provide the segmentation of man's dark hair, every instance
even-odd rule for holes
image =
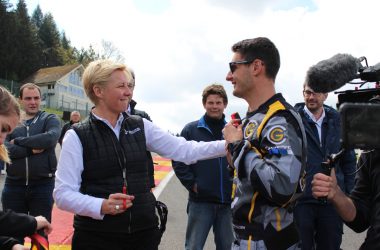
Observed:
[[[222,99],[223,97],[223,102],[226,106],[228,104],[228,100],[226,92],[223,86],[218,84],[213,84],[208,86],[203,90],[202,97],[202,103],[205,104],[208,96],[213,94],[215,95],[219,95]]]
[[[243,40],[237,43],[232,46],[232,51],[240,54],[244,59],[248,61],[256,59],[260,59],[264,62],[266,70],[266,75],[270,78],[275,79],[280,67],[280,56],[278,51],[276,47],[272,41],[267,38],[263,37],[258,37],[256,38]]]

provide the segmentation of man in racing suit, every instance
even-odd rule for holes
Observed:
[[[232,50],[234,54],[226,79],[232,83],[234,87],[233,94],[247,101],[248,107],[247,117],[243,120],[243,124],[235,127],[234,120],[227,124],[223,133],[233,160],[229,163],[235,168],[234,175],[233,198],[232,204],[235,239],[232,249],[271,249],[275,250],[288,249],[299,249],[299,242],[298,233],[296,229],[291,208],[293,202],[302,192],[302,187],[300,179],[302,179],[306,157],[306,142],[304,130],[299,116],[280,94],[276,94],[274,86],[275,78],[280,66],[280,59],[278,51],[274,44],[267,38],[261,37],[257,38],[244,40],[233,45]]]

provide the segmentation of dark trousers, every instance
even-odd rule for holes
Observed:
[[[54,203],[53,199],[52,194],[54,187],[54,177],[48,181],[41,184],[19,185],[5,184],[2,195],[2,204],[4,210],[9,209],[13,210],[14,212],[28,214],[33,216],[37,216],[41,215],[51,222],[51,216],[53,204]],[[23,242],[23,239],[17,239],[22,242]]]
[[[296,224],[298,228],[302,245],[302,250],[339,250],[342,241],[343,227],[343,223],[332,204],[325,205],[321,204],[301,204],[296,205],[294,212]]]
[[[158,228],[156,229],[151,229],[133,233],[129,234],[125,233],[113,233],[90,231],[75,229],[72,242],[72,250],[110,250],[108,249],[117,250],[157,250],[161,239],[161,233]]]

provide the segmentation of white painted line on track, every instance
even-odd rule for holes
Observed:
[[[153,193],[156,198],[157,199],[158,199],[160,195],[170,180],[173,176],[174,174],[174,170],[171,170],[159,184],[155,189],[154,187]]]

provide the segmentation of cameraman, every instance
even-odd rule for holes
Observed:
[[[380,150],[373,150],[362,153],[358,162],[358,166],[359,172],[357,173],[355,186],[348,198],[337,184],[334,168],[329,176],[319,173],[313,176],[312,187],[313,196],[318,197],[327,197],[334,205],[338,213],[342,218],[347,226],[359,233],[368,229],[366,238],[359,250],[380,249],[380,163]]]
[[[360,233],[368,229],[365,241],[360,248],[360,250],[380,249],[380,215],[378,211],[380,211],[380,148],[362,152],[357,165],[358,172],[356,176],[355,185],[349,196],[346,196],[337,184],[334,168],[331,172],[331,177],[320,173],[315,175],[312,182],[312,192],[314,197],[327,197],[335,207],[338,213],[344,221],[346,225],[356,232]],[[376,96],[369,101],[371,103],[380,104],[380,96]]]

